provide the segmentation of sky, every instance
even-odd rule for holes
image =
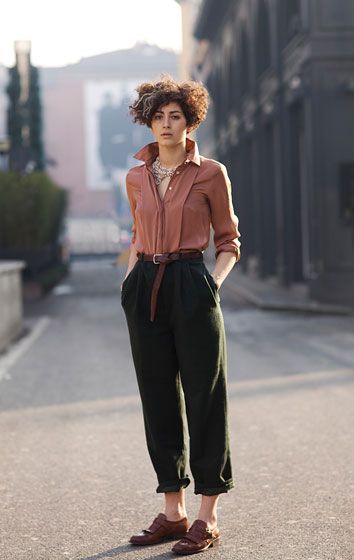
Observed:
[[[144,41],[179,52],[181,48],[181,16],[179,4],[173,0],[8,0],[1,8],[0,43],[0,64],[11,67],[14,63],[14,40],[28,40],[32,41],[31,60],[35,66],[61,66],[77,62],[80,58],[132,47],[135,43]]]

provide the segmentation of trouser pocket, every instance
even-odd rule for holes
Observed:
[[[204,263],[202,263],[204,281],[207,285],[212,294],[213,298],[217,305],[220,301],[220,298],[219,289],[212,275],[209,271]]]
[[[133,280],[136,273],[138,269],[139,262],[136,262],[134,266],[127,276],[124,280],[121,287],[121,304],[123,305],[130,290],[134,283]]]

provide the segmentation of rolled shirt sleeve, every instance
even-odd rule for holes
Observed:
[[[240,260],[241,255],[240,248],[241,243],[239,242],[240,234],[238,227],[239,221],[234,211],[232,199],[231,183],[225,166],[221,164],[216,174],[213,178],[209,196],[209,201],[211,212],[211,223],[214,231],[215,259],[220,252],[231,252],[236,254],[236,262]]]

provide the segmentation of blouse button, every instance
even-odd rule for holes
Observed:
[[[172,190],[172,187],[169,187],[169,190]]]

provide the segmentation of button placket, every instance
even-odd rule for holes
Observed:
[[[161,249],[162,251],[164,246],[165,226],[165,203],[169,203],[172,189],[173,190],[172,184],[175,177],[180,175],[188,166],[191,161],[187,158],[177,169],[170,179],[170,182],[167,188],[164,196],[161,201],[160,194],[157,191],[157,196],[159,207],[161,211],[160,232],[159,236]],[[151,168],[147,167],[149,172],[156,187],[155,180]]]

